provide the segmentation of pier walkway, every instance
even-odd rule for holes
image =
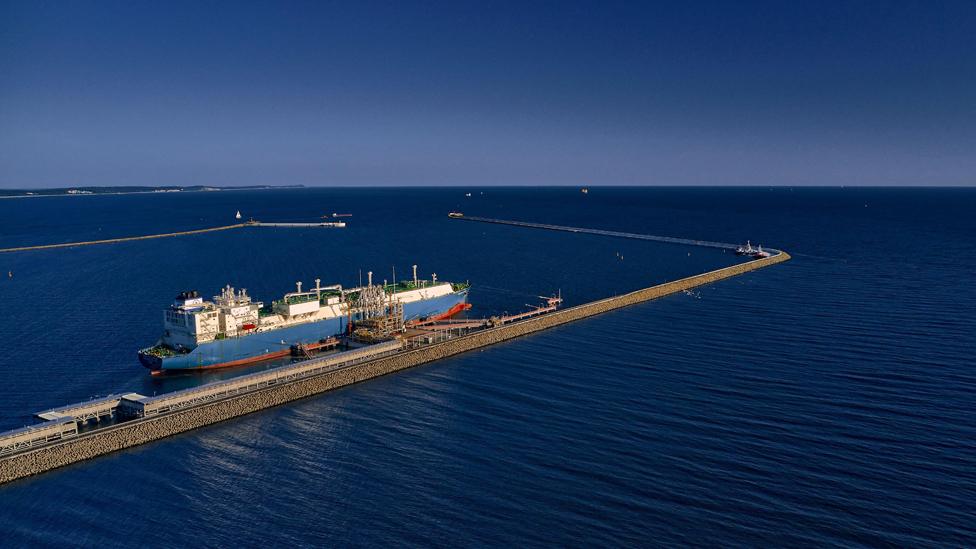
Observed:
[[[84,402],[73,404],[39,412],[35,414],[37,418],[50,421],[71,418],[80,424],[93,419],[99,421],[104,418],[115,419],[115,413],[121,399],[134,393],[126,394],[114,394]]]

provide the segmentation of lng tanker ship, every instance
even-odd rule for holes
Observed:
[[[415,265],[413,280],[391,284],[373,285],[370,272],[368,285],[347,289],[339,285],[321,286],[318,278],[314,288],[303,292],[299,281],[297,289],[266,306],[263,302],[253,301],[244,288],[238,291],[228,285],[208,302],[195,291],[182,292],[164,312],[164,332],[157,344],[138,352],[140,362],[155,374],[168,370],[185,370],[236,366],[289,355],[293,345],[318,346],[334,337],[348,332],[354,322],[374,316],[394,303],[401,305],[405,322],[447,318],[467,309],[468,284],[438,281],[435,274],[429,280],[417,279]]]

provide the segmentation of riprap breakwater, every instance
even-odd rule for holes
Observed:
[[[557,326],[719,281],[790,260],[788,253],[780,251],[771,257],[758,259],[557,311],[549,314],[482,331],[329,372],[310,378],[275,386],[208,404],[153,417],[124,422],[114,426],[95,430],[59,443],[3,458],[0,462],[0,484],[123,449],[135,446],[359,382]]]

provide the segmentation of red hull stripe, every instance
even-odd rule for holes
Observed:
[[[442,320],[447,319],[459,313],[470,309],[471,305],[467,303],[458,303],[453,307],[443,314],[435,317],[434,320]]]
[[[223,368],[228,367],[239,366],[256,362],[287,356],[291,354],[291,348],[266,354],[250,357],[243,359],[193,368],[179,369],[182,370],[197,370]]]
[[[446,312],[439,315],[427,318],[424,322],[443,320],[447,319],[471,308],[471,304],[465,303],[458,303]],[[415,323],[420,321],[413,321],[407,324]]]
[[[193,368],[182,368],[176,370],[180,371],[187,371],[213,369],[239,366],[286,356],[291,354],[291,348],[266,354],[250,357],[243,359]],[[471,304],[465,303],[458,303],[446,312],[428,319],[428,320],[444,320],[471,308]],[[322,347],[332,345],[332,342],[323,344],[312,344],[308,347],[312,350]],[[151,374],[156,375],[166,370],[151,370]]]

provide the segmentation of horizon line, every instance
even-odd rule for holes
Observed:
[[[191,192],[215,192],[204,189],[192,189],[196,187],[202,187],[225,190],[287,190],[337,188],[384,189],[393,188],[565,188],[725,188],[921,188],[927,189],[948,188],[976,188],[976,183],[966,183],[926,185],[922,184],[748,184],[633,184],[626,183],[550,184],[543,183],[525,184],[501,183],[473,184],[429,184],[401,183],[364,185],[358,184],[284,184],[226,185],[202,184],[177,185],[171,184],[152,185],[148,184],[101,185],[77,185],[28,187],[20,186],[0,186],[0,192],[21,191],[25,192],[82,189],[101,189],[124,188],[147,189],[179,189],[178,193],[187,188]],[[85,193],[71,196],[90,196]]]

